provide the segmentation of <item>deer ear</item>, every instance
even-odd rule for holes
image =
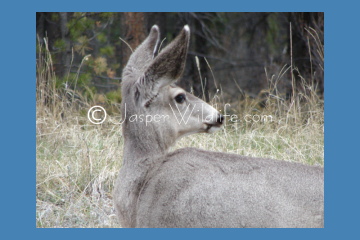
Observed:
[[[178,36],[165,48],[161,51],[159,55],[155,58],[146,71],[144,75],[151,76],[156,79],[167,78],[170,82],[179,78],[183,71],[185,66],[186,59],[189,42],[190,36],[190,30],[187,24],[182,30]]]
[[[178,79],[181,75],[185,67],[186,59],[190,37],[190,29],[186,24],[179,35],[166,47],[157,55],[145,71],[143,75],[138,79],[137,83],[138,89],[142,92],[143,102],[145,106],[149,106],[152,100],[158,95],[158,91],[163,87],[170,84]]]
[[[142,44],[138,46],[134,52],[132,54],[128,62],[127,66],[137,66],[138,70],[143,72],[155,57],[157,52],[160,40],[160,33],[158,25],[154,25],[151,29],[149,34],[147,38],[144,40]]]

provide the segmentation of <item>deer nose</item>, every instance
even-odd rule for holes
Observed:
[[[217,123],[218,123],[222,124],[224,120],[224,118],[222,114],[219,114],[217,119]]]

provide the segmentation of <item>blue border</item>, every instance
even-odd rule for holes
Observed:
[[[164,239],[205,238],[221,239],[226,238],[266,239],[270,238],[283,239],[321,239],[336,238],[347,239],[358,234],[354,233],[359,221],[359,157],[353,153],[359,148],[358,108],[360,84],[358,71],[359,63],[359,27],[358,8],[355,1],[344,1],[333,3],[329,1],[274,1],[226,1],[210,0],[198,2],[186,0],[180,2],[160,1],[131,1],[131,5],[123,1],[84,1],[78,2],[65,0],[61,1],[20,1],[14,3],[14,8],[10,10],[8,3],[1,15],[2,28],[2,81],[1,85],[3,102],[2,117],[2,149],[5,150],[1,158],[2,170],[1,178],[2,188],[1,202],[3,211],[1,222],[10,239],[53,239],[148,238]],[[325,229],[161,229],[107,229],[35,229],[35,222],[35,128],[35,73],[35,11],[103,11],[242,11],[325,11],[325,46],[326,50],[325,73],[325,107],[326,123],[325,146],[326,151],[325,176]]]

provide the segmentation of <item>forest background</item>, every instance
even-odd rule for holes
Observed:
[[[179,85],[189,91],[193,90],[194,95],[209,100],[209,96],[221,88],[223,96],[228,101],[233,100],[237,101],[247,96],[255,98],[262,94],[262,90],[268,88],[268,80],[273,75],[278,75],[284,67],[294,65],[293,72],[287,71],[277,84],[277,94],[288,100],[294,89],[293,80],[296,88],[301,88],[302,80],[296,72],[300,72],[304,79],[315,82],[319,93],[323,98],[324,86],[324,69],[322,53],[318,51],[319,44],[324,45],[324,13],[188,13],[65,13],[37,12],[36,17],[37,55],[39,51],[39,43],[45,49],[44,38],[48,41],[48,49],[52,55],[53,69],[57,77],[55,85],[59,88],[74,88],[76,78],[76,89],[89,98],[93,98],[100,103],[106,101],[121,102],[121,73],[131,53],[145,38],[154,24],[159,25],[161,32],[162,46],[168,44],[179,32],[184,25],[189,24],[191,31],[191,42],[185,70]],[[199,64],[195,61],[197,55]],[[87,55],[86,61],[82,62]],[[45,53],[44,49],[40,52]]]

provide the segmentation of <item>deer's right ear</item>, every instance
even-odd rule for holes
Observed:
[[[160,33],[158,25],[154,25],[151,29],[149,34],[142,44],[138,46],[131,56],[128,62],[128,66],[137,66],[137,68],[141,71],[145,71],[145,70],[153,59],[154,59],[158,51],[159,44],[160,40]]]
[[[178,79],[181,75],[185,67],[186,59],[190,37],[190,29],[186,24],[179,35],[166,47],[155,58],[144,72],[143,76],[139,78],[137,82],[137,86],[143,99],[142,100],[145,106],[149,106],[152,100],[158,95],[158,91],[163,87],[170,84]]]

